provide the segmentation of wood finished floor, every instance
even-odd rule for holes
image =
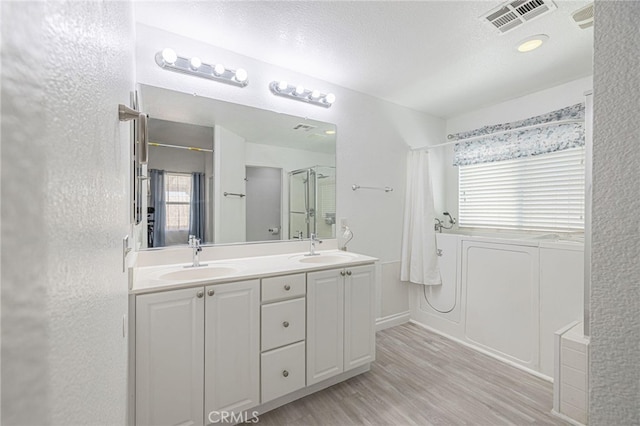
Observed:
[[[547,382],[422,328],[413,324],[404,324],[377,333],[377,359],[368,372],[262,415],[257,425],[321,425],[325,426],[360,425],[527,425],[531,424],[562,425],[568,424],[550,415],[552,400],[552,385]]]

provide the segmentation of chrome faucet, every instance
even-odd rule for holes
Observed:
[[[193,249],[193,264],[186,267],[193,267],[208,266],[205,264],[200,265],[199,258],[199,254],[202,250],[202,248],[200,244],[200,239],[196,238],[195,235],[189,235],[189,247]]]
[[[449,226],[444,225],[446,224],[438,218],[435,218],[435,223],[434,228],[436,232],[442,232],[442,229],[448,229],[446,230],[452,229],[453,225],[457,223],[455,218],[453,218],[449,212],[443,212],[444,216],[448,217]]]
[[[321,244],[322,242],[323,241],[318,239],[316,234],[315,233],[311,233],[310,242],[310,248],[309,253],[304,256],[313,256],[318,255],[320,254],[315,252],[316,247],[316,243]]]

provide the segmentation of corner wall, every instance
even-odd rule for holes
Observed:
[[[595,57],[594,92],[592,262],[590,359],[589,363],[590,389],[589,419],[590,425],[625,425],[640,424],[640,266],[638,259],[640,251],[640,129],[639,125],[640,109],[640,2],[595,1]]]
[[[123,336],[123,317],[127,312],[127,277],[122,271],[122,239],[129,231],[129,172],[130,124],[118,122],[118,103],[128,104],[133,86],[133,15],[130,2],[2,2],[2,87],[2,185],[2,423],[7,425],[38,424],[80,425],[85,424],[125,424],[126,418],[127,341]]]

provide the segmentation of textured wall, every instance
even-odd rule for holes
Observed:
[[[122,2],[51,2],[2,2],[2,380],[2,424],[124,424],[126,411],[126,341],[122,335],[122,319],[127,310],[127,279],[121,271],[121,239],[129,230],[128,177],[129,124],[118,123],[117,103],[128,103],[133,84],[133,18],[130,4]]]
[[[597,1],[596,6],[594,94],[593,206],[590,371],[590,425],[640,425],[640,265],[638,261],[640,250],[640,128],[638,123],[640,109],[640,2],[613,2]]]

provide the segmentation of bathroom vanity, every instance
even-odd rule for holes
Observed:
[[[374,299],[375,295],[374,263],[376,258],[333,250],[319,252],[318,256],[306,256],[302,253],[252,257],[211,262],[198,268],[191,268],[184,264],[140,267],[131,269],[130,314],[130,359],[131,367],[130,406],[136,408],[129,418],[135,425],[186,424],[200,425],[224,421],[237,423],[369,370],[370,363],[375,359]]]

